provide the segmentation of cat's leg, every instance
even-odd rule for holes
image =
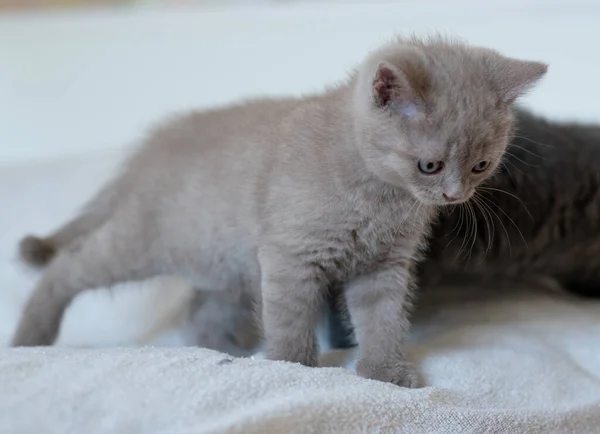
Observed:
[[[346,291],[347,302],[358,343],[359,355],[356,370],[359,375],[368,378],[392,383],[406,387],[419,387],[420,379],[410,362],[406,358],[404,343],[410,325],[408,312],[410,305],[411,278],[408,260],[384,264],[377,270],[357,278],[350,282]]]
[[[215,350],[227,353],[233,356],[247,356],[256,351],[260,341],[260,337],[258,321],[253,300],[250,296],[239,290],[228,290],[216,291],[198,290],[190,304],[190,315],[184,331],[184,339],[187,344]]]
[[[154,255],[139,238],[137,231],[133,230],[127,232],[119,231],[114,221],[110,221],[77,243],[61,251],[46,269],[26,306],[12,342],[13,346],[35,346],[52,344],[56,339],[65,310],[79,293],[91,289],[110,286],[120,282],[146,279],[155,276],[161,271],[156,265]]]
[[[274,360],[281,360],[299,363],[308,366],[316,366],[318,355],[318,343],[315,329],[321,313],[322,299],[327,286],[322,275],[322,271],[317,266],[303,263],[288,257],[278,249],[262,248],[259,252],[259,259],[261,270],[262,311],[266,353],[268,358]]]

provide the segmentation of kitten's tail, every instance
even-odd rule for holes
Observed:
[[[56,254],[57,248],[50,237],[48,238],[42,238],[31,235],[22,238],[19,244],[19,254],[22,261],[33,267],[41,268],[48,264]]]
[[[102,224],[109,218],[116,206],[117,198],[117,189],[114,182],[109,184],[98,193],[84,208],[81,214],[58,229],[53,233],[45,237],[40,237],[32,235],[28,235],[21,240],[19,244],[19,255],[21,260],[27,264],[35,268],[43,268],[56,256],[59,251],[79,239],[84,237]]]

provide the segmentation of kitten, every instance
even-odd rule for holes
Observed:
[[[425,298],[441,283],[477,283],[480,289],[498,290],[498,281],[505,288],[513,282],[544,282],[549,289],[561,289],[579,295],[600,299],[600,126],[550,122],[524,111],[518,111],[516,129],[502,164],[498,171],[477,190],[471,214],[464,205],[461,210],[448,207],[433,227],[425,260],[420,263],[418,272],[420,287]],[[353,344],[352,330],[339,306],[338,294],[332,293],[329,302],[329,334],[334,348],[348,347]],[[474,285],[464,285],[469,291]]]
[[[433,218],[440,206],[469,200],[476,187],[498,168],[512,129],[512,103],[546,73],[546,64],[510,59],[490,50],[437,39],[428,42],[398,40],[371,54],[347,83],[316,96],[300,99],[256,101],[229,108],[193,114],[176,119],[154,133],[120,175],[94,199],[80,217],[42,243],[57,251],[26,307],[13,342],[15,346],[51,344],[55,340],[64,311],[75,296],[86,289],[171,273],[188,278],[196,288],[214,291],[238,290],[260,300],[267,357],[315,366],[317,359],[316,323],[329,285],[343,285],[360,349],[356,372],[365,377],[411,387],[417,385],[417,376],[406,359],[403,346],[411,288],[411,272]],[[24,243],[24,251],[37,241],[30,239]]]

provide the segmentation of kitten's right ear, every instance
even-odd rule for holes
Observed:
[[[424,112],[424,102],[420,90],[415,88],[415,85],[411,84],[411,77],[404,71],[386,62],[381,62],[378,66],[375,73],[372,84],[372,94],[375,105],[380,108],[390,108],[399,114],[409,118],[413,118],[420,115]]]
[[[506,104],[511,104],[517,99],[526,93],[546,74],[548,68],[547,64],[533,61],[525,61],[514,59],[507,59],[495,65],[494,70],[496,89],[502,102]]]

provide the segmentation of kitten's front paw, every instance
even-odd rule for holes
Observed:
[[[363,359],[358,361],[356,368],[357,374],[365,378],[386,382],[390,382],[401,387],[414,388],[422,387],[422,382],[418,373],[414,368],[411,363],[404,361],[400,361],[392,365],[388,365]]]

